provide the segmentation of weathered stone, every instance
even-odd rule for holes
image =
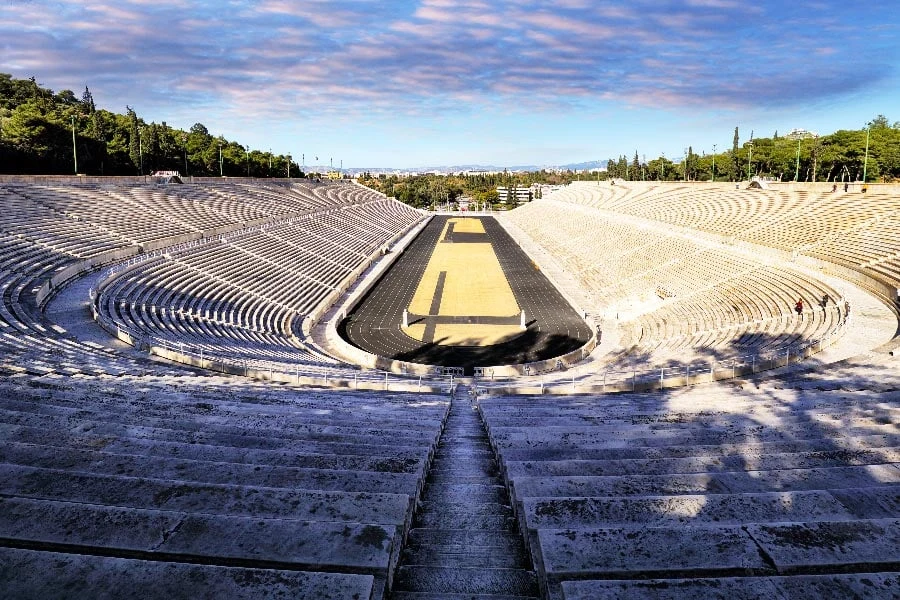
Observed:
[[[827,522],[752,524],[745,527],[782,574],[838,565],[871,571],[892,570],[900,567],[900,520],[895,519]]]
[[[398,525],[407,522],[411,512],[411,496],[404,494],[303,490],[171,482],[145,478],[101,476],[7,465],[0,465],[0,474],[6,493],[25,497],[139,508],[269,518],[288,518],[317,521],[380,523]]]
[[[113,454],[82,449],[62,449],[15,444],[0,448],[0,462],[39,467],[46,469],[62,469],[108,475],[135,476],[152,473],[156,479],[166,479],[174,481],[280,488],[379,492],[392,493],[403,490],[413,495],[425,474],[379,472],[333,469],[296,468],[202,461],[163,457],[152,457]]]
[[[648,526],[678,523],[686,524],[772,522],[808,519],[850,519],[848,511],[827,492],[777,493],[753,494],[593,498],[526,498],[522,500],[522,513],[529,529],[573,527],[632,526]]]
[[[115,600],[129,598],[140,598],[150,600],[170,600],[174,598],[226,598],[238,600],[275,600],[289,597],[301,600],[366,600],[373,595],[373,575],[225,567],[92,556],[88,555],[0,548],[0,585],[5,597],[21,600],[49,600],[75,598],[90,598],[98,600]]]
[[[372,524],[317,522],[208,515],[191,515],[183,513],[20,499],[0,499],[0,537],[60,546],[103,547],[107,552],[124,550],[151,555],[156,553],[200,557],[215,561],[235,560],[297,566],[314,570],[334,569],[359,572],[385,571],[389,566],[391,554],[398,550],[393,546],[397,527]]]
[[[561,583],[562,597],[566,600],[643,600],[650,598],[657,600],[683,600],[687,598],[712,598],[734,600],[758,600],[764,598],[779,598],[777,587],[770,577],[723,578],[712,579],[654,579],[645,581],[639,580],[599,580],[565,581]]]
[[[670,576],[697,576],[746,574],[768,572],[768,567],[760,556],[752,539],[739,526],[729,527],[697,527],[625,529],[613,528],[547,529],[538,530],[536,535],[540,557],[536,569],[543,572],[550,582],[558,582],[568,579],[586,579],[593,575],[603,578],[636,578]]]
[[[421,592],[443,593],[449,590],[459,593],[471,595],[505,594],[523,596],[535,596],[537,592],[537,582],[534,574],[522,569],[514,569],[450,567],[401,567],[396,572],[394,584],[399,589],[409,589],[410,583],[408,579],[414,576],[416,589]]]

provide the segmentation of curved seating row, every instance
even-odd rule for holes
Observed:
[[[338,363],[301,344],[295,337],[296,323],[314,311],[388,240],[421,219],[421,213],[380,196],[374,200],[311,213],[289,222],[183,249],[130,270],[105,287],[100,312],[126,330],[140,333],[212,358],[240,359],[253,364],[318,364],[331,367]]]
[[[851,267],[897,287],[900,282],[900,239],[896,234],[900,213],[900,198],[888,192],[875,189],[868,193],[794,190],[788,187],[768,189],[733,189],[730,184],[673,185],[632,182],[611,186],[594,182],[578,182],[553,194],[553,199],[569,204],[582,205],[714,233],[718,235],[812,256]]]
[[[194,383],[146,377],[129,386],[107,380],[77,381],[29,387],[0,382],[0,431],[5,442],[0,449],[0,551],[5,567],[0,574],[0,587],[8,597],[30,598],[66,595],[93,596],[130,584],[128,593],[150,598],[208,594],[227,582],[223,597],[271,597],[279,589],[297,598],[381,598],[393,575],[449,406],[446,398],[410,395],[298,394],[293,390],[209,377]]]
[[[896,430],[900,415],[896,402],[873,399],[865,376],[851,388],[826,393],[816,379],[789,395],[772,388],[718,391],[698,388],[684,394],[627,395],[617,398],[559,398],[541,404],[532,398],[486,398],[478,404],[511,496],[514,510],[529,547],[545,597],[566,599],[710,596],[728,590],[729,597],[761,597],[785,586],[794,586],[796,598],[853,597],[853,586],[868,590],[862,596],[888,597],[898,581],[894,568],[900,556],[900,533],[896,500],[900,482],[900,438]]]
[[[623,357],[623,362],[667,362],[671,359],[684,359],[688,349],[699,355],[720,356],[722,352],[761,353],[824,337],[841,323],[845,313],[838,291],[795,270],[770,266],[760,259],[633,221],[620,219],[613,212],[548,198],[530,203],[504,216],[564,264],[568,265],[594,301],[593,313],[635,318],[634,339],[630,339],[631,357]],[[581,204],[587,203],[595,187],[584,184],[567,193]],[[794,312],[796,301],[803,300],[803,313]]]

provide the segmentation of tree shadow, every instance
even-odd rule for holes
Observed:
[[[872,524],[900,517],[896,492],[900,477],[896,472],[900,405],[900,373],[892,364],[868,357],[826,365],[812,355],[799,370],[739,377],[731,381],[646,392],[577,396],[484,398],[478,402],[510,487],[518,517],[537,562],[562,573],[551,586],[567,579],[617,579],[640,590],[643,580],[860,573],[879,571],[896,559],[896,548],[885,547],[885,557],[867,555],[866,544],[880,544]],[[747,349],[740,339],[700,354],[712,362]],[[837,596],[845,591],[837,578],[828,584]],[[690,361],[671,360],[672,368],[687,367]],[[574,551],[568,563],[559,548]]]

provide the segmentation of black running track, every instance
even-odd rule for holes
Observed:
[[[589,340],[591,334],[587,325],[537,267],[493,217],[480,217],[487,236],[478,235],[478,241],[490,241],[518,304],[526,313],[527,329],[516,337],[501,344],[477,347],[444,346],[431,342],[423,342],[407,336],[401,329],[403,309],[409,306],[448,217],[434,217],[401,256],[339,326],[339,332],[345,340],[369,352],[393,359],[425,364],[464,368],[471,375],[473,367],[515,364],[551,359],[577,349]],[[475,241],[470,234],[455,233],[455,243]],[[421,317],[410,315],[410,324]]]

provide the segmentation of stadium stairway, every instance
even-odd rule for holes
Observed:
[[[539,597],[537,582],[511,509],[484,427],[472,405],[457,397],[452,400],[450,413],[426,480],[426,486],[394,579],[392,600],[413,600],[426,598],[492,600],[522,600]]]

